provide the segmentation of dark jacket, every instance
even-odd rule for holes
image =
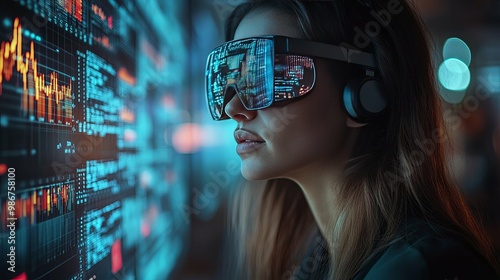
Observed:
[[[500,279],[483,257],[470,246],[461,235],[454,231],[419,220],[413,219],[402,229],[401,236],[379,253],[374,255],[360,270],[353,279],[379,280],[406,279],[412,280],[433,279],[447,280],[484,279]],[[312,265],[301,267],[301,271],[297,271],[290,280],[301,279],[326,279],[326,274],[328,263],[324,261],[312,269]],[[313,252],[318,260],[318,243],[312,245],[316,248]],[[309,258],[314,257],[310,254]]]

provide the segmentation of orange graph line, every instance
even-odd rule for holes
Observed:
[[[0,53],[0,96],[2,93],[2,86],[3,80],[9,81],[13,77],[14,70],[22,75],[23,85],[22,110],[33,112],[34,102],[29,100],[31,95],[29,89],[34,89],[34,95],[37,102],[37,113],[40,118],[47,112],[50,117],[54,113],[58,116],[62,114],[63,109],[59,102],[72,99],[72,83],[70,79],[69,85],[59,85],[59,81],[58,74],[54,72],[50,73],[47,84],[46,75],[38,73],[38,63],[35,57],[35,49],[33,40],[30,44],[30,50],[23,54],[23,47],[22,29],[19,18],[16,18],[14,22],[13,33],[11,41],[1,42]],[[66,105],[66,118],[71,118],[71,110]],[[55,100],[56,108],[52,108],[52,100]],[[47,103],[43,94],[49,98]]]
[[[27,196],[19,197],[14,201],[16,206],[14,211],[16,219],[27,219],[28,223],[31,225],[44,221],[52,217],[66,214],[73,211],[73,205],[75,196],[72,185],[68,184],[61,184],[63,185],[47,187],[40,190],[31,191]],[[5,222],[7,218],[8,208],[7,202],[3,202],[0,208],[4,211],[0,214]]]

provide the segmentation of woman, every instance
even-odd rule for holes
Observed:
[[[286,1],[252,1],[238,6],[229,17],[226,28],[226,42],[210,54],[207,64],[207,98],[213,118],[219,120],[230,118],[236,122],[235,139],[244,177],[250,180],[266,180],[265,186],[242,190],[235,206],[232,228],[237,249],[229,279],[498,279],[492,247],[449,177],[444,156],[446,139],[425,30],[413,7],[406,1],[384,0],[362,1],[309,1],[290,0]]]

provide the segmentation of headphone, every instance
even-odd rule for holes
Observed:
[[[348,80],[343,92],[343,102],[345,110],[350,118],[359,123],[369,123],[383,114],[388,106],[388,96],[384,84],[380,78],[375,75],[375,70],[372,68],[367,68],[362,66],[364,70],[364,75]],[[373,10],[372,0],[357,0],[358,5],[359,4],[361,9],[367,10]],[[376,66],[374,65],[370,65],[371,67]]]
[[[359,123],[368,123],[382,115],[387,107],[387,95],[383,83],[379,78],[375,76],[375,71],[373,70],[367,69],[364,76],[355,78],[349,80],[343,90],[343,102],[345,110],[350,118]]]

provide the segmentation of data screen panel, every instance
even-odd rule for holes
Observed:
[[[182,13],[182,1],[148,2],[147,6],[140,0],[11,0],[2,2],[0,15],[0,199],[1,279],[166,279],[183,251],[188,224],[176,213],[178,206],[186,204],[188,195],[186,181],[189,165],[172,147],[170,138],[183,115],[185,75],[187,66]]]

